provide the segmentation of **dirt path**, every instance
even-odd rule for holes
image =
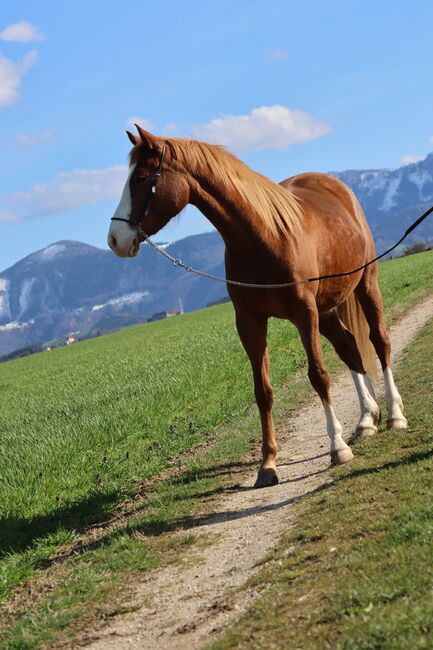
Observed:
[[[242,489],[225,496],[220,502],[218,511],[203,520],[193,533],[221,535],[215,543],[199,551],[200,563],[191,564],[187,558],[184,564],[156,570],[147,574],[143,581],[131,586],[131,603],[142,605],[136,611],[116,617],[105,628],[80,640],[75,647],[85,647],[95,650],[134,648],[170,650],[178,650],[200,648],[216,638],[221,630],[240,616],[251,604],[258,594],[253,590],[235,592],[257,570],[255,566],[278,541],[280,534],[287,530],[294,518],[291,504],[330,480],[328,448],[329,444],[324,425],[324,415],[319,399],[315,398],[310,405],[291,417],[286,425],[278,429],[279,436],[287,440],[280,450],[278,466],[280,478],[279,486],[261,490],[248,489],[254,484],[255,474],[247,476]],[[419,330],[433,315],[433,295],[414,308],[391,330],[394,363]],[[354,429],[358,416],[358,401],[349,373],[345,372],[333,382],[332,391],[336,413],[342,424],[347,438]]]

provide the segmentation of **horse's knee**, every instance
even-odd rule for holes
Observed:
[[[260,410],[271,411],[274,401],[273,394],[273,388],[268,384],[260,386],[255,387],[255,396],[257,404]]]

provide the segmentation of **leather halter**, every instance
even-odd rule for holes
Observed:
[[[151,183],[146,201],[145,203],[143,216],[146,217],[149,213],[153,202],[156,195],[156,191],[158,183],[160,179],[162,171],[162,166],[165,158],[166,144],[164,141],[159,163],[155,171],[152,176]],[[129,219],[117,217],[112,217],[111,220],[123,221],[127,223],[131,226],[137,228],[140,232],[141,230],[140,224],[141,220],[140,216],[137,220],[133,221]]]

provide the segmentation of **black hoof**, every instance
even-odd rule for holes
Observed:
[[[279,480],[276,470],[272,468],[265,469],[261,468],[259,471],[257,479],[254,485],[254,488],[258,488],[269,487],[278,484]]]

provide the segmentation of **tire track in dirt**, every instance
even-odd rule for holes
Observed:
[[[308,406],[289,416],[286,424],[278,428],[277,435],[287,441],[281,447],[278,458],[279,485],[261,490],[251,489],[256,473],[248,475],[241,488],[226,495],[219,501],[218,510],[209,516],[200,518],[194,533],[220,535],[216,542],[194,553],[195,563],[191,564],[191,556],[187,555],[184,564],[157,569],[146,574],[142,581],[132,584],[130,604],[140,607],[136,611],[114,617],[104,628],[83,634],[70,648],[86,647],[92,650],[122,650],[128,648],[157,648],[162,650],[197,649],[217,638],[218,634],[244,612],[258,595],[253,589],[237,591],[257,570],[256,565],[278,541],[280,535],[295,523],[292,504],[331,480],[328,471],[330,463],[324,414],[319,398],[315,396]],[[423,326],[433,315],[433,295],[411,309],[391,330],[394,363]],[[345,372],[334,378],[331,388],[336,413],[343,426],[346,440],[352,434],[359,415],[358,399],[349,373]],[[378,393],[383,393],[381,384]]]

